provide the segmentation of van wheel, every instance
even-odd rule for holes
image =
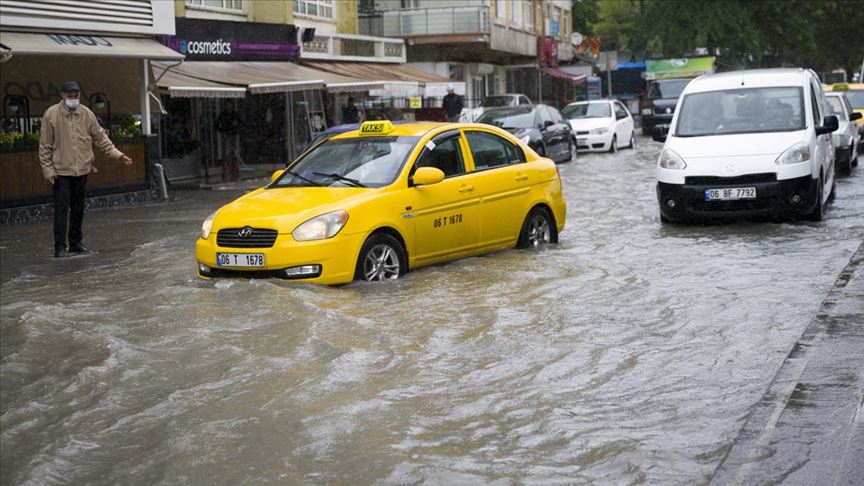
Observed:
[[[813,221],[822,221],[823,217],[824,208],[823,203],[823,190],[824,192],[823,183],[821,176],[818,182],[817,199],[816,204],[812,212],[806,216],[808,220]]]
[[[554,223],[554,219],[546,208],[540,207],[536,207],[531,210],[523,223],[517,243],[517,248],[528,248],[537,247],[544,244],[557,243],[557,230]]]
[[[618,152],[617,141],[617,135],[613,135],[613,136],[610,147],[609,152],[614,153]]]
[[[360,251],[355,270],[355,280],[374,281],[394,280],[407,273],[407,258],[401,243],[391,235],[384,233],[376,233],[367,238]]]

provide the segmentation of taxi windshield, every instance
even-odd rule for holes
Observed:
[[[291,166],[269,187],[308,187],[312,186],[381,187],[391,184],[395,179],[410,152],[416,144],[420,137],[356,137],[328,140],[316,146]]]

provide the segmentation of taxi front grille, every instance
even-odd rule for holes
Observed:
[[[273,246],[277,237],[277,231],[272,229],[254,228],[247,227],[243,228],[228,228],[219,230],[217,234],[217,245],[224,248],[269,248]]]

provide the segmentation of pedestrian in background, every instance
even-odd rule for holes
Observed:
[[[459,95],[455,94],[453,84],[447,84],[447,95],[444,96],[442,103],[442,107],[449,122],[458,122],[463,108],[463,101]]]
[[[82,229],[87,175],[98,170],[93,166],[94,157],[93,146],[108,158],[131,165],[134,161],[116,148],[100,126],[94,113],[85,106],[80,105],[80,85],[73,80],[63,84],[61,91],[61,101],[46,110],[42,118],[39,158],[44,177],[53,187],[54,219],[54,258],[60,258],[72,254],[85,254],[90,252],[82,243],[83,235]]]
[[[359,110],[355,105],[355,101],[353,97],[349,97],[347,104],[342,110],[342,124],[348,124],[359,123]]]
[[[231,178],[235,180],[239,179],[239,167],[240,157],[239,150],[237,146],[237,137],[241,122],[239,115],[234,110],[233,102],[229,101],[223,107],[222,111],[217,118],[215,128],[221,135],[223,163],[223,180],[225,179],[230,166]]]

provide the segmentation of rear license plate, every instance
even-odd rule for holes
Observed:
[[[708,189],[705,190],[705,201],[722,200],[756,199],[756,187],[738,187],[736,188],[730,188]]]
[[[217,267],[241,267],[264,268],[264,253],[217,253],[216,256]]]

